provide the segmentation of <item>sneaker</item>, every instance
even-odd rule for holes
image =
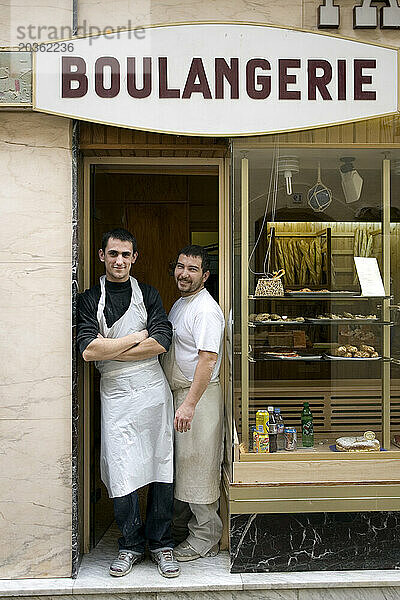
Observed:
[[[128,574],[132,569],[133,565],[140,563],[143,559],[145,555],[129,550],[125,550],[123,549],[119,551],[117,558],[113,560],[110,566],[109,571],[110,575],[117,577],[120,577]]]
[[[156,551],[151,551],[150,554],[152,559],[158,566],[158,571],[162,576],[171,578],[179,576],[180,572],[180,567],[174,558],[173,552],[172,548],[167,548]]]
[[[186,540],[174,548],[174,554],[177,561],[181,562],[185,562],[195,560],[202,557]],[[219,545],[217,542],[203,557],[211,557],[216,556],[219,552]]]

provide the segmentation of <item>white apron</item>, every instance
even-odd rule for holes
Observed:
[[[157,357],[134,362],[126,362],[114,360],[99,361],[95,363],[101,374],[100,390],[101,404],[101,455],[100,459],[101,477],[108,490],[110,498],[124,496],[151,482],[173,483],[173,405],[171,392]],[[136,280],[130,276],[132,293],[130,306],[121,318],[108,328],[104,315],[106,294],[105,289],[105,275],[100,278],[101,294],[97,315],[100,332],[106,338],[119,338],[146,328],[147,320],[147,313],[140,288]]]
[[[185,502],[199,504],[210,504],[216,501],[220,495],[221,466],[223,454],[223,422],[224,412],[223,401],[219,379],[209,384],[197,405],[195,409],[190,431],[182,433],[175,431],[175,498]],[[192,382],[184,376],[175,359],[175,347],[174,336],[169,352],[162,357],[162,365],[174,396],[175,411],[180,406],[186,397]]]

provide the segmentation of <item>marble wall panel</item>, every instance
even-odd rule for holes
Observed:
[[[57,31],[57,39],[62,39],[71,35],[64,35],[69,31],[72,25],[72,8],[73,4],[72,0],[47,0],[43,3],[30,0],[3,0],[0,4],[0,46],[5,46],[18,45],[18,43],[35,42],[45,41],[51,38]]]
[[[355,513],[266,514],[231,516],[231,572],[238,573],[311,571],[332,571],[368,569],[394,569],[400,567],[400,512],[359,512]]]
[[[2,218],[0,222],[0,262],[67,262],[71,265],[71,173],[70,124],[67,119],[35,114],[3,113],[0,117],[1,128],[0,139],[0,201],[2,208]]]
[[[71,419],[11,420],[1,419],[0,424],[0,474],[1,483],[0,506],[0,537],[2,541],[0,548],[0,578],[27,577],[69,577],[71,569]]]
[[[0,300],[1,311],[3,315],[1,352],[2,358],[2,390],[0,394],[0,406],[5,410],[9,404],[28,401],[17,394],[17,390],[23,393],[25,385],[40,386],[46,385],[50,396],[41,407],[25,406],[19,405],[18,412],[22,410],[29,413],[48,410],[47,402],[51,402],[54,412],[46,415],[57,417],[64,415],[68,405],[70,411],[70,393],[68,403],[64,394],[60,394],[60,385],[63,380],[63,389],[70,385],[71,369],[71,292],[70,287],[71,269],[70,265],[27,264],[23,270],[21,264],[2,264],[6,276],[1,279],[0,290],[6,292]],[[24,287],[16,288],[16,271],[18,275],[25,274]],[[60,404],[54,404],[55,397],[60,397]],[[12,360],[10,360],[11,349],[17,350],[12,352]],[[42,295],[37,291],[42,286]],[[53,296],[58,296],[57,301],[53,301]]]
[[[130,21],[132,27],[148,24],[208,20],[235,21],[250,21],[295,26],[301,26],[302,12],[302,6],[300,0],[277,0],[273,2],[263,2],[259,0],[236,0],[232,3],[227,0],[210,0],[200,3],[195,0],[187,0],[183,2],[179,0],[78,0],[78,21],[80,26],[96,26],[103,30],[107,26],[113,27],[125,25]]]
[[[70,595],[30,595],[24,596],[24,600],[72,600],[72,597],[78,600],[88,600],[89,598],[92,600],[110,600],[110,595],[106,594],[102,594],[98,594],[82,595],[78,594]],[[116,593],[114,592],[111,597],[116,600],[157,600],[157,594],[150,592]],[[0,596],[0,600],[9,600],[9,596]]]
[[[209,590],[211,591],[177,591],[173,593],[158,592],[157,596],[157,600],[297,600],[297,590],[276,590],[260,589],[258,590],[243,590],[221,591]]]
[[[70,418],[71,414],[71,294],[70,290],[71,268],[69,264],[43,264],[3,263],[0,284],[0,311],[3,316],[3,332],[0,353],[2,357],[2,367],[0,393],[0,419],[37,419],[53,417],[62,418]],[[12,347],[18,349],[10,360]]]
[[[380,587],[372,588],[359,588],[319,589],[300,589],[298,593],[298,600],[364,600],[368,597],[368,600],[398,600],[400,596],[400,589],[397,587]]]
[[[0,201],[1,207],[0,234],[0,261],[2,272],[0,287],[0,309],[2,316],[2,334],[0,340],[0,358],[2,366],[0,380],[0,479],[0,578],[43,577],[69,577],[71,573],[71,515],[72,511],[71,416],[71,174],[70,124],[67,119],[38,114],[0,113]]]

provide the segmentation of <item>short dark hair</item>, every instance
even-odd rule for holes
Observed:
[[[210,259],[206,249],[199,245],[188,245],[182,249],[178,253],[177,258],[175,262],[175,266],[177,263],[180,255],[182,254],[186,256],[200,257],[202,261],[201,265],[203,273],[210,270]]]
[[[133,253],[137,252],[137,243],[135,237],[128,230],[121,228],[117,228],[103,234],[101,246],[104,253],[107,246],[108,242],[110,238],[116,239],[122,241],[128,241],[132,243]]]

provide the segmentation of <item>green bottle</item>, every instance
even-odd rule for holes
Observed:
[[[304,402],[303,409],[301,414],[302,432],[302,443],[303,447],[313,447],[314,445],[313,417],[308,402]]]

